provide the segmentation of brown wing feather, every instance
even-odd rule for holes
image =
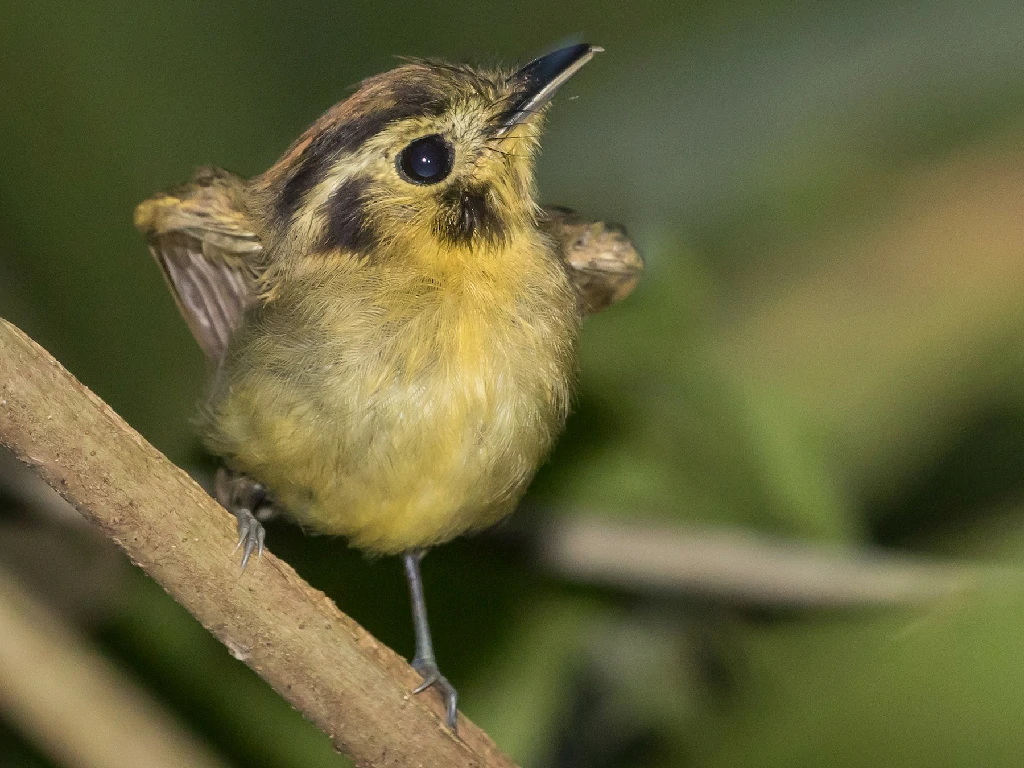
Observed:
[[[572,280],[588,313],[596,313],[628,296],[637,284],[644,262],[621,226],[586,220],[570,209],[557,207],[544,208],[541,226],[555,241]]]
[[[253,285],[262,248],[259,238],[248,224],[240,204],[245,181],[239,177],[219,169],[208,168],[200,170],[189,183],[150,198],[138,206],[135,215],[135,224],[149,241],[151,251],[162,269],[181,312],[194,336],[208,358],[216,364],[220,361],[254,294]]]
[[[162,269],[181,312],[193,334],[208,358],[215,361],[220,359],[240,321],[249,300],[250,291],[239,271],[222,262],[211,261],[204,253],[201,240],[185,233],[172,232],[151,239],[150,249]]]

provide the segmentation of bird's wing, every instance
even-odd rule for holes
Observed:
[[[541,226],[558,245],[560,255],[578,292],[587,313],[596,313],[628,296],[637,283],[644,264],[642,259],[623,228],[617,225],[586,220],[570,209],[558,207],[546,207],[543,212]]]
[[[154,196],[141,203],[135,210],[134,224],[147,239],[151,251],[162,269],[181,312],[194,336],[208,358],[216,364],[222,359],[229,342],[254,294],[254,284],[262,245],[239,206],[245,181],[240,177],[218,168],[203,168],[196,173],[190,182]]]

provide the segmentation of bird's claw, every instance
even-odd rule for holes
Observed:
[[[236,512],[238,520],[237,530],[239,535],[239,539],[235,549],[236,553],[241,547],[243,553],[240,568],[244,571],[254,551],[259,559],[264,549],[265,531],[263,526],[250,510],[242,509]]]
[[[418,694],[432,687],[437,689],[445,705],[447,725],[453,732],[457,732],[457,705],[458,695],[456,690],[440,672],[435,661],[416,658],[410,664],[421,676],[424,681],[414,690],[414,694]]]

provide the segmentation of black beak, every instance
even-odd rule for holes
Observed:
[[[499,126],[495,132],[495,137],[500,138],[513,128],[541,110],[552,98],[558,89],[598,52],[604,49],[587,44],[579,44],[564,48],[531,61],[514,74],[509,80],[513,87],[512,105],[502,113],[497,122]]]

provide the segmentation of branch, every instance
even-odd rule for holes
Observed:
[[[269,551],[240,578],[234,556],[234,519],[185,474],[145,440],[38,345],[11,324],[0,319],[0,441],[91,521],[241,659],[330,737],[336,748],[364,767],[421,765],[425,768],[513,768],[513,764],[480,729],[460,715],[458,738],[444,726],[444,714],[436,695],[413,696],[411,692],[421,680],[404,660],[380,643]]]
[[[538,537],[541,565],[558,576],[573,581],[647,591],[689,594],[762,606],[797,608],[832,608],[862,606],[905,605],[942,599],[986,584],[1005,583],[1008,578],[1020,578],[1016,570],[972,563],[938,561],[896,552],[843,548],[730,531],[690,531],[668,526],[662,528],[627,526],[591,520],[571,520],[546,523]]]
[[[56,763],[83,768],[113,768],[126,765],[143,765],[153,768],[222,768],[222,763],[182,728],[179,723],[124,674],[19,587],[15,580],[0,568],[0,704],[13,721]]]

